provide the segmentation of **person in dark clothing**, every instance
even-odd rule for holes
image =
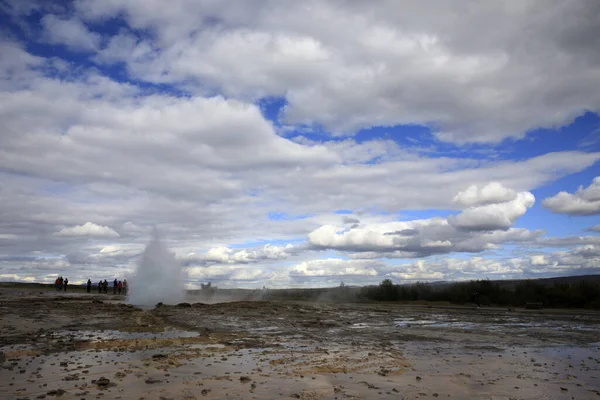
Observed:
[[[92,284],[91,279],[88,279],[87,284],[87,293],[90,293],[91,292],[91,288]]]
[[[103,292],[106,293],[107,293],[108,289],[108,283],[106,279],[105,279],[103,283]]]
[[[65,277],[63,282],[64,292],[66,292],[67,291],[68,279],[66,278]]]
[[[122,281],[118,281],[118,287],[117,285],[118,290],[118,294],[121,295],[123,286],[122,285]]]
[[[116,278],[115,279],[113,283],[113,294],[117,294],[117,292],[118,282]]]
[[[103,283],[101,279],[98,283],[98,293],[102,293],[103,285]]]
[[[473,301],[477,306],[479,309],[480,305],[480,297],[478,293],[476,292],[474,292],[473,297]]]

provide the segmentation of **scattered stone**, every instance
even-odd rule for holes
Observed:
[[[62,379],[65,381],[72,381],[79,380],[79,378],[78,374],[74,374],[72,375],[68,375]]]
[[[105,388],[109,386],[111,382],[108,378],[102,377],[96,381],[96,385],[100,388]]]
[[[420,376],[416,376],[416,380],[419,381],[422,379]]]
[[[126,375],[126,374],[122,372],[118,371],[120,372],[116,372],[114,376],[116,378],[121,379],[127,376]]]
[[[212,390],[208,389],[203,389],[201,392],[202,395],[205,396]]]
[[[146,385],[147,384],[151,384],[160,383],[163,381],[155,378],[149,378],[145,380]]]
[[[66,391],[62,389],[55,389],[57,390],[52,390],[46,393],[48,394],[46,395],[59,397],[66,393]]]
[[[191,304],[186,302],[181,302],[183,303],[178,303],[177,306],[180,307],[191,307]]]
[[[361,381],[357,383],[361,384],[365,384],[369,389],[380,389],[374,385],[369,383],[365,381]]]
[[[560,387],[561,391],[568,391],[568,388],[562,387]]]
[[[242,376],[239,378],[240,382],[245,383],[249,382],[250,381],[252,380],[248,377],[246,376]]]
[[[156,354],[152,355],[152,358],[155,359],[160,359],[167,358],[167,355],[165,354]]]

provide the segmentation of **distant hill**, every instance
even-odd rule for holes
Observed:
[[[505,288],[513,288],[523,281],[530,281],[543,285],[566,284],[571,284],[583,281],[590,282],[600,282],[600,274],[596,275],[591,275],[571,276],[544,278],[532,279],[498,280],[489,280],[493,283],[496,283]],[[54,284],[15,282],[0,282],[0,287],[12,287],[38,289],[39,288],[54,288]],[[278,289],[269,289],[270,291],[287,290],[314,292],[321,292],[340,288],[336,287],[321,288],[300,288]],[[433,282],[423,282],[434,288],[441,288],[463,281],[437,281]],[[261,289],[216,289],[220,291],[234,291],[250,292]],[[356,290],[362,286],[351,285],[345,285],[346,290]],[[71,284],[68,286],[73,288],[78,287],[84,288],[86,285],[85,283],[80,285]],[[399,286],[408,286],[412,285],[416,282],[402,284]],[[192,290],[189,292],[200,292],[200,290]],[[109,287],[112,287],[112,282],[109,282]],[[97,284],[93,282],[93,288]]]
[[[590,282],[600,282],[600,274],[596,275],[587,275],[573,276],[555,277],[547,278],[525,279],[501,280],[490,280],[491,283],[498,284],[504,288],[513,288],[522,282],[529,281],[544,285],[565,284],[571,284],[583,281]],[[457,281],[437,281],[435,282],[427,282],[428,285],[435,288],[442,288],[457,283]],[[406,284],[408,287],[414,283]]]

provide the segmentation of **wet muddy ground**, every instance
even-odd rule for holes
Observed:
[[[54,293],[0,289],[0,399],[277,399],[282,398],[315,399],[389,398],[406,399],[448,398],[457,399],[600,399],[600,314],[580,311],[537,310],[533,311],[486,308],[420,306],[381,304],[320,304],[273,302],[236,302],[206,305],[189,299],[190,303],[144,309],[125,304],[123,297],[107,295],[67,295]]]

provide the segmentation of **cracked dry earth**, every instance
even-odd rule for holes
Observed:
[[[579,311],[536,311],[413,306],[384,304],[317,304],[285,302],[234,302],[207,305],[193,302],[145,310],[125,304],[121,297],[107,295],[74,295],[3,289],[0,293],[0,399],[275,399],[286,398],[309,399],[395,398],[400,399],[600,399],[600,314]]]

